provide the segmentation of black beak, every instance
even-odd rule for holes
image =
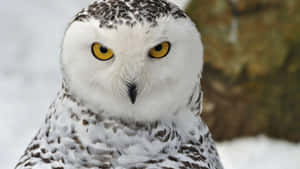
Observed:
[[[132,104],[135,104],[137,95],[137,85],[134,83],[129,83],[127,84],[128,88],[128,95],[130,99]]]

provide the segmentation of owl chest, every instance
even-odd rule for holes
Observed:
[[[187,168],[196,168],[203,167],[200,169],[210,168],[210,162],[206,154],[205,144],[195,143],[189,143],[183,144],[175,135],[166,130],[158,130],[157,132],[153,133],[156,139],[151,139],[140,133],[135,135],[132,133],[129,135],[116,132],[115,136],[107,133],[103,133],[97,136],[91,131],[92,135],[79,136],[77,135],[83,131],[76,130],[66,135],[62,135],[54,132],[48,132],[45,130],[47,132],[35,138],[28,148],[19,165],[19,166],[24,168],[57,169],[74,169],[74,167],[80,169],[100,169],[161,169],[172,168],[176,169]]]

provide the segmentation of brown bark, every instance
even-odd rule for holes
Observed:
[[[288,139],[292,141],[300,141],[300,9],[300,0],[289,0],[285,1],[279,0],[238,0],[236,4],[231,0],[193,0],[189,6],[188,12],[197,25],[202,35],[205,47],[205,68],[203,80],[204,94],[205,101],[203,117],[208,123],[217,140],[230,139],[239,136],[251,136],[259,134],[266,134],[273,137]]]

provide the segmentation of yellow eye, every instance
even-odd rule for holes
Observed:
[[[164,42],[156,46],[149,51],[149,56],[153,58],[162,58],[168,55],[169,51],[170,51],[171,45],[169,42]]]
[[[92,52],[94,56],[98,59],[102,61],[106,61],[112,58],[114,55],[112,50],[104,46],[99,43],[93,43],[92,46]]]

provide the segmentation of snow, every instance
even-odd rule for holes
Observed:
[[[0,118],[0,130],[1,134],[0,139],[0,168],[3,169],[13,168],[17,160],[21,155],[43,121],[47,109],[55,96],[60,84],[59,66],[58,62],[59,56],[59,48],[65,28],[68,22],[78,10],[87,5],[88,1],[73,0],[72,2],[55,0],[49,1],[42,1],[30,0],[24,1],[18,0],[16,1],[3,1],[0,6],[1,15],[0,16],[1,23],[0,30],[0,49],[1,53],[0,70]]]
[[[233,43],[234,44],[238,42],[239,24],[239,18],[235,16],[233,16],[232,19],[231,23],[231,27],[228,38],[229,42]],[[228,0],[235,6],[237,6],[238,0]]]
[[[0,6],[1,15],[0,40],[0,104],[0,168],[5,169],[13,168],[18,160],[38,129],[43,120],[48,107],[56,95],[56,91],[60,86],[59,61],[59,49],[63,34],[68,22],[77,11],[88,4],[90,0],[82,0],[62,1],[58,0],[44,1],[29,0],[25,1],[18,0],[16,1],[4,1]],[[283,141],[272,140],[265,137],[261,136],[256,138],[245,138],[218,144],[220,154],[226,169],[282,169],[286,168],[291,169],[300,169],[300,144],[293,144]]]
[[[228,142],[221,143],[217,146],[223,163],[226,169],[300,169],[300,144],[289,143],[285,141],[273,140],[264,136],[259,136],[252,138],[243,138]]]

